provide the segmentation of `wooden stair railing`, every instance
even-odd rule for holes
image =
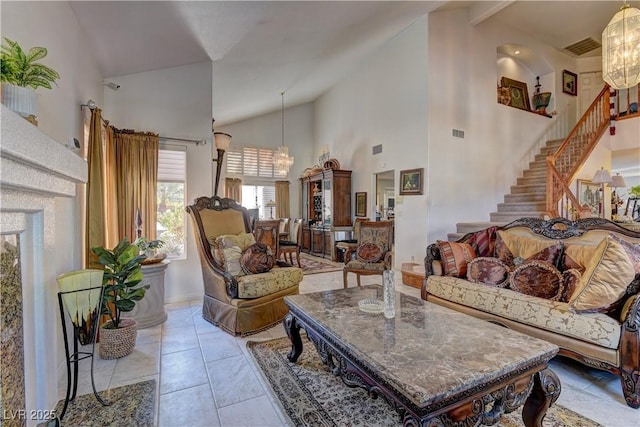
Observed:
[[[616,120],[622,120],[635,117],[640,117],[640,110],[638,107],[638,102],[640,99],[640,85],[635,85],[637,86],[627,89],[617,90],[616,93],[615,104]],[[633,111],[632,104],[635,102],[635,111]],[[633,92],[637,93],[635,97],[632,96]],[[633,102],[634,97],[636,101]]]
[[[561,216],[572,220],[577,218],[581,208],[577,198],[570,189],[568,185],[575,174],[584,163],[594,149],[610,122],[610,103],[609,86],[605,85],[601,91],[557,150],[548,154],[547,159],[546,206],[547,214],[553,217]]]

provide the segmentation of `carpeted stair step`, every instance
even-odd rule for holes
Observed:
[[[529,169],[535,170],[539,170],[541,169],[546,170],[546,160],[537,160],[529,163]]]
[[[530,202],[534,202],[538,201],[546,202],[546,193],[536,192],[530,192],[532,193],[527,193],[509,194],[505,195],[504,198],[505,203]]]
[[[502,213],[511,212],[543,212],[546,208],[546,201],[535,201],[533,202],[518,202],[502,203],[498,204],[498,212]]]
[[[521,177],[517,178],[517,185],[529,185],[546,184],[546,175],[542,176],[526,177]]]
[[[500,212],[494,212],[490,214],[490,220],[497,222],[510,222],[521,218],[528,217],[540,218],[544,218],[546,212],[508,212],[504,213]]]
[[[511,186],[511,194],[532,193],[546,193],[546,184],[533,184],[531,185],[519,185]]]
[[[527,169],[523,171],[523,177],[525,178],[540,177],[546,177],[547,173],[546,168],[542,169]]]
[[[456,223],[456,232],[462,235],[473,232],[482,230],[488,228],[492,226],[502,226],[507,224],[509,222],[503,222],[499,221],[497,222],[493,221],[489,222],[483,221],[478,222],[472,222]]]

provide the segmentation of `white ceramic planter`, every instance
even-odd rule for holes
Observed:
[[[34,89],[26,87],[15,86],[15,85],[3,83],[2,86],[2,103],[10,109],[23,117],[28,117],[32,115],[36,117],[38,116],[38,98]]]

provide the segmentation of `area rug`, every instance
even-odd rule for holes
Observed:
[[[348,388],[340,378],[332,375],[321,361],[314,346],[305,340],[303,353],[295,364],[288,362],[285,355],[292,349],[288,337],[274,340],[259,342],[247,341],[247,346],[257,365],[279,401],[284,413],[288,415],[293,425],[300,426],[401,426],[398,414],[382,398],[371,399],[363,388]],[[603,427],[598,424],[574,412],[556,404],[547,413],[543,423],[545,427],[579,426],[584,427]],[[518,427],[523,426],[520,410],[502,417],[499,426],[508,427]]]
[[[325,259],[318,257],[312,256],[307,254],[301,253],[300,259],[303,272],[305,275],[329,272],[337,271],[341,271],[345,264],[331,261],[329,259]],[[295,260],[294,261],[294,265],[296,265]]]
[[[100,393],[101,397],[112,404],[111,406],[104,406],[97,401],[93,393],[77,396],[75,400],[69,403],[65,414],[59,425],[63,427],[68,426],[89,427],[94,426],[98,427],[135,426],[139,427],[146,426],[150,427],[154,425],[156,386],[156,380],[146,381],[107,390]],[[65,400],[60,400],[56,407],[56,413],[60,415]]]

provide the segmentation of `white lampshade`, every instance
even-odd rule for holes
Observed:
[[[271,200],[269,200],[265,205],[265,207],[270,207],[268,208],[274,207],[278,206],[277,205],[275,201]]]
[[[635,86],[640,83],[640,10],[625,4],[612,18],[602,34],[602,66],[603,80],[616,89],[623,89]]]
[[[626,187],[626,184],[623,177],[618,173],[615,176],[611,177],[612,180],[609,186],[614,188],[625,187]]]
[[[612,179],[608,171],[603,168],[602,168],[596,172],[592,180],[593,183],[601,184],[608,183],[612,182]]]
[[[231,135],[225,133],[219,132],[214,132],[214,137],[215,145],[216,149],[227,150],[231,142]]]

